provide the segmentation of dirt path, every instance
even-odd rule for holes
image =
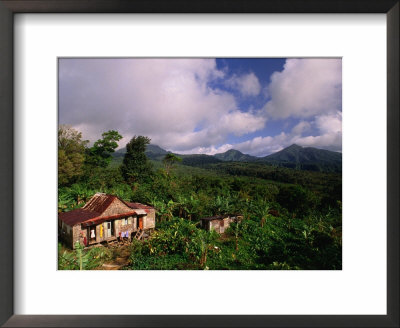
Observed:
[[[129,246],[118,246],[120,247],[116,247],[112,250],[115,255],[114,259],[103,264],[99,269],[102,270],[119,270],[128,265],[129,263],[130,251]]]

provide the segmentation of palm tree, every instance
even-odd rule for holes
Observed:
[[[170,172],[173,166],[177,163],[182,161],[182,158],[179,157],[174,154],[170,153],[166,154],[163,160],[163,162],[167,176]]]

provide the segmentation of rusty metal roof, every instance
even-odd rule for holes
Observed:
[[[128,206],[134,209],[154,209],[154,207],[147,205],[139,203],[131,202],[125,202]]]
[[[92,219],[99,216],[101,214],[96,212],[82,209],[76,209],[71,211],[58,214],[59,219],[63,221],[66,224],[70,226],[80,223],[87,220]]]
[[[102,213],[106,210],[109,206],[117,197],[112,195],[108,195],[103,193],[96,193],[83,207],[84,210],[93,211],[93,212]]]
[[[202,220],[208,221],[215,220],[221,220],[227,218],[231,218],[233,219],[238,218],[243,216],[240,214],[226,214],[224,215],[218,215],[209,217],[201,218],[199,219]]]
[[[154,207],[151,207],[151,206],[139,203],[131,202],[126,202],[124,203],[133,209],[139,209],[143,210],[147,213],[150,213],[151,210],[154,210]]]
[[[59,213],[59,218],[68,225],[72,226],[81,223],[87,226],[100,223],[109,220],[131,215],[144,215],[154,208],[150,206],[139,203],[126,202],[116,196],[102,193],[96,193],[82,208],[63,213]],[[118,199],[133,210],[128,212],[119,214],[102,217],[100,216],[111,204],[115,199]]]
[[[216,215],[218,216],[214,216],[202,218],[200,220],[210,221],[213,220],[221,220],[228,217],[229,216]]]
[[[135,213],[138,215],[146,215],[147,214],[146,210],[140,209],[135,209]]]
[[[86,220],[83,223],[82,221],[82,226],[86,227],[99,224],[109,220],[120,218],[122,217],[135,215],[138,214],[134,211],[130,211],[132,212],[129,212],[113,215],[102,217],[97,217]]]

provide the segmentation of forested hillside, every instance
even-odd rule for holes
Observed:
[[[108,131],[90,147],[78,131],[66,126],[60,126],[58,147],[59,153],[59,179],[58,208],[60,212],[82,207],[87,200],[97,192],[113,194],[124,200],[152,205],[156,210],[156,230],[148,240],[140,242],[134,241],[129,247],[129,261],[124,269],[197,269],[223,270],[238,269],[264,270],[285,269],[323,270],[342,268],[342,216],[341,211],[342,181],[340,171],[326,166],[331,160],[339,165],[339,157],[328,153],[322,158],[313,151],[296,149],[270,157],[268,163],[242,161],[250,156],[231,151],[220,156],[196,155],[176,155],[150,144],[150,138],[135,135],[125,149],[115,152],[118,141],[122,138],[117,131]],[[243,214],[244,219],[234,224],[222,235],[201,229],[199,218],[229,213]],[[82,251],[87,260],[84,269],[94,269],[113,256],[109,250],[95,251]],[[60,243],[59,260],[59,269],[79,269],[78,253],[66,250]],[[322,163],[318,170],[302,170],[303,166],[316,161]],[[295,162],[294,169],[280,164]],[[328,168],[326,172],[320,172],[322,168]]]
[[[183,165],[196,166],[201,166],[209,164],[224,162],[236,162],[257,163],[271,166],[275,166],[303,170],[321,172],[331,172],[340,173],[342,170],[342,155],[341,153],[310,147],[302,147],[294,144],[282,150],[264,157],[258,157],[244,154],[237,150],[233,149],[227,151],[223,153],[218,153],[214,155],[194,154],[189,155],[175,154],[183,158]],[[156,145],[148,144],[146,150],[146,154],[149,159],[154,160],[161,161],[169,152]],[[127,149],[123,148],[114,153],[115,163],[120,164]]]
[[[342,172],[342,157],[341,153],[310,147],[301,147],[295,144],[294,144],[280,151],[262,158],[257,161],[285,167],[294,168],[305,170],[332,172]]]

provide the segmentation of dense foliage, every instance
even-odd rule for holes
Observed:
[[[58,178],[59,184],[64,185],[76,181],[83,173],[83,166],[85,159],[85,147],[88,141],[82,140],[82,134],[69,126],[61,125],[58,131]]]
[[[67,211],[81,206],[96,192],[104,192],[116,195],[125,200],[150,204],[156,208],[156,229],[151,238],[143,242],[133,241],[128,269],[316,269],[341,269],[342,258],[341,209],[341,174],[314,172],[243,162],[209,162],[207,156],[204,165],[188,166],[166,153],[160,160],[150,162],[144,151],[151,140],[145,137],[138,136],[129,141],[123,162],[113,162],[107,166],[99,165],[94,169],[83,171],[73,179],[59,180],[59,211]],[[241,213],[245,218],[240,222],[232,225],[223,236],[200,228],[200,218],[225,213]],[[60,268],[78,269],[76,252],[60,252]],[[89,263],[95,255],[87,255]],[[78,149],[80,154],[91,154]]]
[[[145,181],[151,174],[151,165],[147,159],[145,154],[146,146],[150,143],[150,139],[148,137],[138,136],[134,136],[129,142],[126,146],[126,153],[124,157],[123,162],[121,166],[121,171],[125,181],[129,184]]]
[[[89,167],[91,169],[99,167],[103,168],[107,167],[110,163],[112,159],[112,154],[118,146],[118,141],[123,138],[118,132],[114,130],[109,131],[102,134],[102,139],[97,140],[92,147],[86,149],[86,163]]]

